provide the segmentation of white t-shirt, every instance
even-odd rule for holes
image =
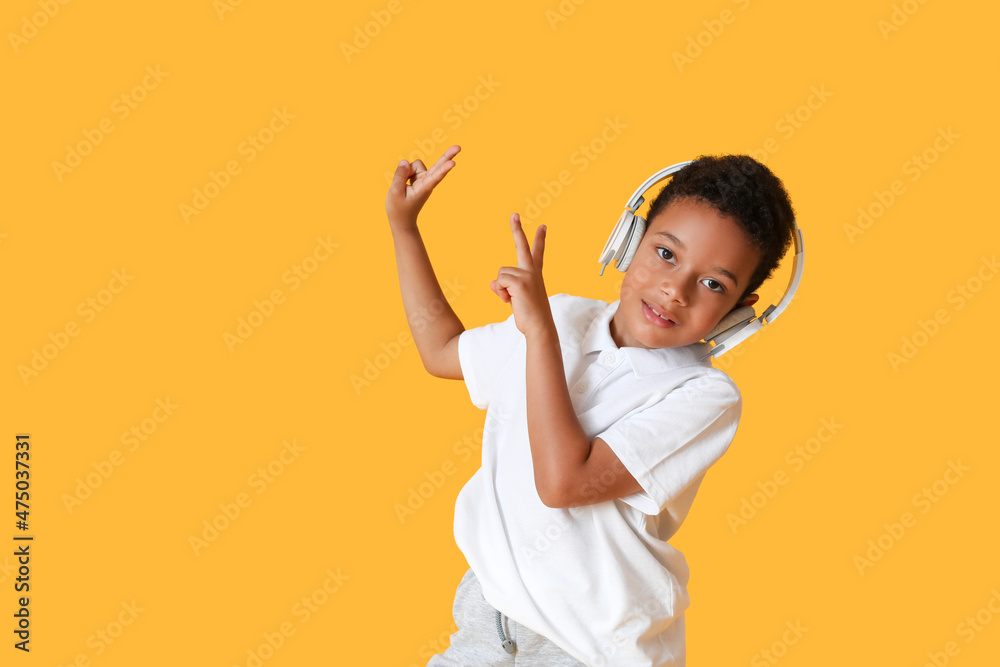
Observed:
[[[482,464],[460,492],[455,506],[455,540],[480,582],[486,602],[509,617],[543,635],[590,667],[685,665],[684,611],[689,605],[687,593],[688,567],[682,553],[667,543],[684,520],[707,469],[726,451],[736,431],[742,405],[740,392],[728,375],[700,359],[710,346],[706,343],[664,349],[618,348],[610,334],[610,321],[619,304],[558,293],[548,298],[560,342],[567,384],[578,419],[588,438],[603,438],[644,490],[619,499],[570,508],[549,508],[540,501],[535,485],[526,418],[525,340],[513,318],[462,332],[457,346],[465,384],[474,405],[487,411],[483,435]]]

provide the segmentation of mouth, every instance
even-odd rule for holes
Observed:
[[[672,319],[672,313],[664,309],[658,309],[654,310],[647,302],[642,301],[642,309],[644,317],[649,321],[655,325],[664,328],[677,327],[676,321]]]

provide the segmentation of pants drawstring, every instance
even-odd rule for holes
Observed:
[[[509,654],[513,654],[516,649],[516,645],[514,641],[506,637],[502,626],[501,613],[499,610],[495,610],[495,614],[498,634],[502,643],[501,644],[502,648]]]

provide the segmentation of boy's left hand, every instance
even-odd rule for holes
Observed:
[[[497,279],[490,282],[491,290],[506,302],[511,302],[516,326],[526,336],[539,334],[547,330],[554,331],[555,329],[542,276],[542,266],[546,228],[543,224],[536,229],[534,249],[530,248],[521,224],[519,214],[515,213],[511,217],[511,228],[514,239],[518,263],[516,267],[504,266],[499,269]]]

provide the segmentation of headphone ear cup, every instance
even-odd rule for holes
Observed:
[[[624,244],[623,256],[616,265],[617,270],[624,272],[626,271],[638,248],[645,231],[646,223],[645,219],[639,216],[633,215],[632,225],[630,226],[627,238]]]
[[[705,336],[704,340],[707,341],[722,337],[716,343],[721,343],[727,336],[722,335],[728,331],[746,323],[756,318],[756,313],[752,306],[738,307],[729,312],[709,334]]]
[[[627,208],[621,215],[601,252],[598,262],[604,265],[601,270],[601,275],[609,262],[616,262],[616,267],[620,262],[623,255],[623,251],[628,242],[629,235],[633,225],[633,215]]]

